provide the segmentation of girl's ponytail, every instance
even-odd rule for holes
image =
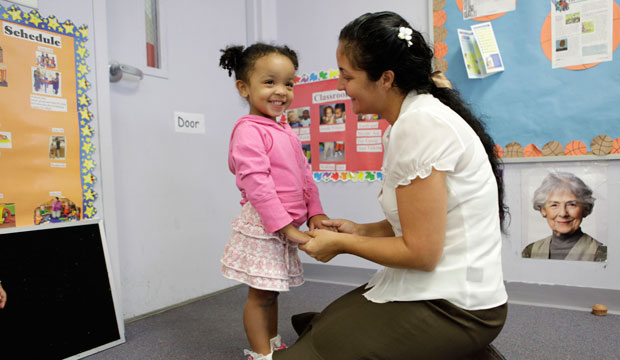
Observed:
[[[241,62],[241,60],[243,53],[243,46],[230,46],[225,49],[221,50],[222,54],[220,59],[219,66],[228,71],[229,78],[233,72],[237,73],[238,67]]]

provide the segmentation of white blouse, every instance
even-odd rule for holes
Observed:
[[[433,169],[446,172],[447,190],[447,214],[446,235],[442,257],[432,272],[386,267],[375,275],[369,282],[365,297],[373,302],[406,301],[444,299],[462,308],[469,310],[489,309],[503,304],[508,300],[504,286],[501,262],[501,236],[496,181],[486,153],[479,138],[467,123],[457,114],[431,95],[412,92],[405,98],[397,121],[386,130],[383,139],[384,148],[382,189],[378,197],[384,213],[396,236],[402,236],[395,191],[399,185],[407,185],[416,177],[427,178]]]

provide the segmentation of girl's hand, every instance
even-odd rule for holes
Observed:
[[[360,235],[358,228],[358,224],[352,221],[344,219],[328,219],[322,221],[322,226],[332,228],[339,232],[351,234]]]
[[[299,230],[291,224],[290,224],[278,231],[285,235],[287,240],[295,243],[302,244],[308,242],[311,238],[309,235]]]
[[[299,249],[303,250],[310,256],[321,262],[327,262],[337,255],[341,253],[340,244],[343,239],[343,237],[347,235],[337,233],[332,231],[323,230],[318,230],[309,231],[307,235],[311,236],[311,240],[304,244],[299,245]]]
[[[322,222],[329,220],[329,219],[330,218],[323,214],[320,214],[313,216],[309,219],[308,224],[309,230],[311,231],[317,229],[324,229],[332,231],[338,231],[336,227],[330,225],[326,225]]]

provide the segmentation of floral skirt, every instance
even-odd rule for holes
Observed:
[[[298,286],[304,283],[303,271],[296,244],[290,242],[278,233],[267,233],[259,215],[252,205],[248,202],[243,205],[241,213],[232,223],[233,232],[224,250],[222,257],[222,274],[227,278],[241,282],[257,289],[275,291],[288,291],[290,287]]]

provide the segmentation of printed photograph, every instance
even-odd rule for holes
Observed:
[[[0,86],[4,87],[8,87],[7,76],[7,67],[3,65],[0,65]]]
[[[41,205],[34,209],[34,224],[38,225],[50,223],[71,222],[80,220],[81,214],[81,209],[74,202],[67,198],[58,196],[42,203]]]
[[[312,164],[311,163],[311,145],[309,144],[302,144],[302,150],[308,161],[308,163]]]
[[[49,146],[49,158],[53,160],[66,160],[66,136],[51,136]]]
[[[559,39],[561,40],[556,40],[556,44],[555,51],[558,52],[567,50],[567,44],[568,40],[566,39]]]
[[[55,54],[49,54],[51,53],[37,51],[36,54],[36,66],[42,68],[53,70],[57,69],[57,58]]]
[[[337,104],[321,105],[319,111],[320,109],[321,119],[320,124],[323,125],[344,124],[346,121],[346,107],[345,103],[335,103]]]
[[[524,232],[527,236],[522,246],[521,256],[524,258],[558,260],[587,261],[602,262],[607,261],[607,248],[606,240],[598,236],[605,233],[600,229],[606,228],[606,184],[599,182],[606,176],[596,176],[596,172],[604,171],[599,169],[582,170],[578,169],[558,169],[551,171],[544,169],[530,169],[522,171],[522,195]]]
[[[373,121],[380,120],[381,118],[381,116],[377,114],[358,114],[358,121]]]
[[[580,14],[578,11],[577,13],[567,14],[565,17],[565,23],[566,25],[570,24],[579,23],[580,21]]]
[[[582,32],[583,34],[588,33],[593,33],[595,30],[595,22],[593,21],[586,21],[582,23]]]
[[[319,109],[320,109],[321,118],[320,120],[320,124],[323,125],[328,125],[335,124],[334,106],[332,105],[321,105]]]
[[[15,215],[15,203],[0,203],[0,228],[8,228],[16,226]]]
[[[339,162],[345,160],[345,146],[344,141],[329,141],[325,142],[320,142],[319,145],[320,157],[320,161],[325,162]]]
[[[307,107],[302,108],[290,109],[286,111],[286,119],[289,124],[292,128],[305,127],[309,127],[311,123],[310,113],[310,109],[311,108]]]
[[[0,148],[4,148],[8,149],[12,148],[11,133],[12,132],[0,132]]]
[[[50,95],[61,96],[61,74],[58,72],[38,67],[32,67],[32,88],[34,93],[46,95]]]

